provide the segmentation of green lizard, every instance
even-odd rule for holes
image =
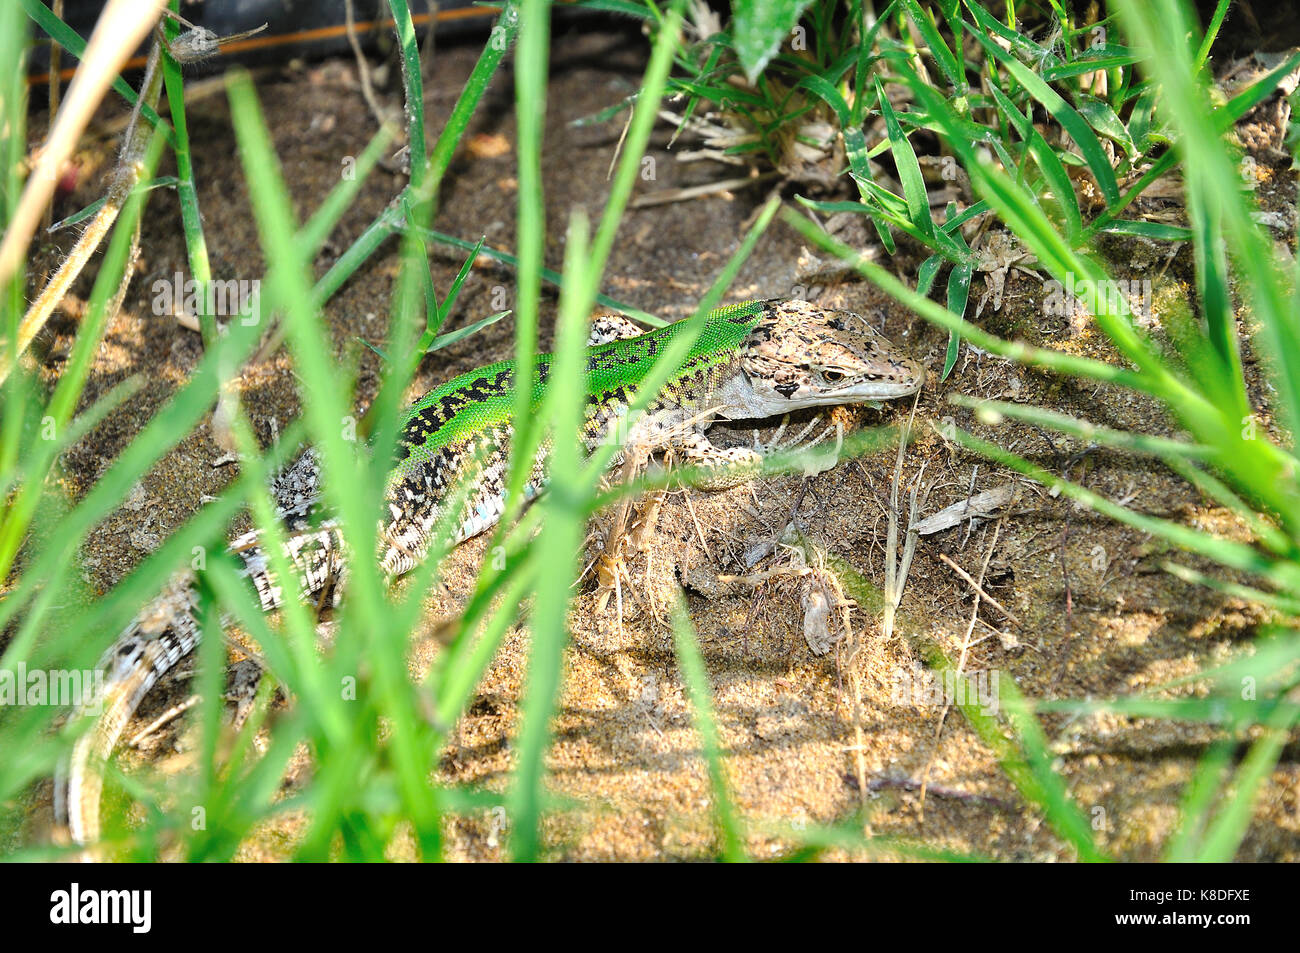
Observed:
[[[587,364],[589,386],[583,439],[589,451],[606,440],[651,449],[675,449],[690,463],[730,468],[761,459],[762,449],[714,447],[705,433],[716,418],[763,419],[810,407],[871,403],[912,395],[922,386],[924,369],[899,353],[860,316],[792,300],[743,303],[714,310],[681,368],[629,428],[626,415],[642,380],[668,342],[683,331],[684,321],[647,333],[624,319],[608,317],[593,321]],[[421,561],[453,487],[469,487],[452,532],[456,544],[495,526],[504,511],[506,471],[516,381],[511,360],[468,372],[427,393],[407,410],[388,484],[378,560],[389,579],[405,573]],[[100,721],[80,737],[56,781],[56,812],[77,844],[97,841],[103,765],[145,694],[165,672],[194,650],[200,635],[195,578],[180,572],[121,635],[100,662],[106,673]],[[319,605],[334,601],[344,586],[346,555],[338,522],[320,518],[321,476],[315,452],[309,449],[271,483],[277,511],[291,534],[285,543],[287,561],[298,571],[301,596]],[[230,542],[266,612],[282,605],[282,592],[254,530]],[[529,499],[543,490],[549,444],[542,443],[523,492]],[[532,383],[534,407],[540,404],[547,385],[551,361],[540,355]]]

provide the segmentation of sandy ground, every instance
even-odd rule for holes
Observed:
[[[1220,660],[1251,640],[1265,616],[1249,605],[1183,584],[1160,570],[1166,551],[1148,538],[1027,485],[1000,517],[924,537],[918,549],[896,634],[886,640],[864,612],[852,618],[862,637],[860,750],[840,651],[816,658],[805,643],[799,581],[781,576],[756,586],[719,580],[789,562],[775,542],[792,519],[812,541],[882,583],[885,516],[895,457],[886,451],[814,476],[771,479],[718,494],[667,495],[648,552],[631,560],[633,587],[620,631],[612,610],[598,614],[590,580],[576,600],[566,682],[550,764],[553,789],[590,806],[549,821],[547,849],[554,858],[669,860],[713,855],[708,783],[665,623],[668,594],[682,583],[712,681],[729,775],[758,857],[781,849],[763,823],[834,822],[867,805],[873,831],[1008,860],[1069,860],[1073,854],[1024,803],[958,712],[895,698],[900,681],[923,677],[912,636],[925,634],[959,657],[972,616],[972,592],[940,555],[977,577],[1018,622],[985,605],[978,610],[965,668],[1007,679],[1034,698],[1100,697],[1142,691]],[[983,427],[946,400],[952,393],[1038,404],[1115,427],[1168,435],[1172,424],[1149,402],[1133,394],[1034,372],[964,348],[951,378],[938,383],[946,337],[866,285],[819,272],[793,233],[779,223],[771,228],[732,289],[736,298],[788,296],[801,286],[815,302],[860,312],[931,368],[903,469],[907,483],[922,470],[930,490],[922,515],[1009,481],[1009,474],[947,441],[932,425],[952,421],[1140,511],[1222,531],[1235,521],[1161,468],[1024,426]],[[1179,797],[1212,733],[1202,726],[1112,717],[1043,717],[1061,772],[1109,851],[1124,859],[1153,860],[1177,822]],[[91,369],[88,402],[131,374],[148,372],[149,386],[66,456],[68,491],[78,498],[192,371],[201,354],[198,335],[150,312],[151,283],[186,267],[175,195],[159,190],[148,206],[139,274]],[[571,126],[634,90],[645,50],[636,37],[560,32],[556,39],[545,154],[550,265],[560,266],[562,225],[575,207],[599,215],[619,125]],[[604,282],[606,292],[670,319],[686,315],[736,245],[765,190],[762,185],[717,197],[629,212]],[[259,75],[259,93],[300,216],[312,210],[374,130],[349,59]],[[144,482],[145,506],[121,511],[91,534],[83,560],[92,586],[105,591],[234,475],[205,424],[165,457]],[[507,249],[513,245],[516,191],[510,76],[498,76],[443,189],[440,229]],[[263,267],[222,94],[197,99],[189,109],[201,202],[216,277],[256,278]],[[511,767],[528,637],[516,631],[508,639],[442,762],[444,780],[503,788]],[[351,353],[360,364],[359,399],[368,404],[377,385],[378,359],[355,339],[380,343],[398,258],[390,243],[326,307],[338,354]],[[1012,271],[998,311],[990,300],[980,321],[996,333],[1108,360],[1117,357],[1090,321],[1043,315],[1041,281]],[[1295,742],[1263,787],[1240,859],[1278,861],[1300,858]],[[1136,240],[1106,247],[1121,277],[1152,282],[1157,311],[1192,294],[1190,253]],[[263,443],[299,413],[292,370],[284,352],[245,371],[238,385]],[[512,329],[505,321],[423,362],[418,389],[510,353]],[[315,264],[320,274],[401,187],[400,174],[379,170]],[[428,95],[432,129],[440,128],[477,54],[472,44],[441,49]],[[448,853],[462,859],[499,859],[502,832],[487,812],[453,823]],[[660,127],[652,151],[658,176],[643,191],[707,182],[734,173],[715,165],[678,163]],[[495,311],[494,289],[513,287],[507,270],[476,267],[452,320],[456,327]],[[1264,143],[1255,152],[1263,206],[1293,215],[1293,179]],[[49,382],[61,372],[76,323],[60,315],[38,344]],[[285,857],[299,828],[287,819],[244,845],[244,859]],[[481,540],[459,548],[444,572],[452,597],[465,594],[483,554]],[[122,759],[143,768],[189,742],[175,729]],[[100,193],[90,145],[87,175],[55,215],[76,210]],[[143,719],[186,697],[185,679],[170,679],[148,700]],[[907,407],[847,413],[850,425],[901,422]],[[438,252],[431,263],[438,288],[447,287],[461,259]],[[912,282],[921,257],[904,248],[889,266]],[[417,635],[410,667],[422,672],[437,646]],[[758,546],[777,553],[751,568],[745,555]],[[866,233],[851,226],[844,239],[866,245]],[[1257,399],[1262,389],[1248,351],[1247,365]],[[431,605],[425,629],[452,605]]]

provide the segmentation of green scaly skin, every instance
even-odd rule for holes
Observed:
[[[397,458],[391,474],[388,497],[390,506],[389,547],[382,560],[385,569],[394,576],[410,570],[429,543],[428,534],[440,514],[442,501],[469,466],[475,468],[471,493],[455,534],[458,543],[492,527],[504,509],[506,463],[515,406],[514,360],[508,360],[468,372],[431,391],[411,406],[402,427]],[[589,451],[606,439],[610,426],[627,412],[640,384],[669,343],[684,331],[682,322],[647,333],[628,324],[614,326],[611,333],[636,332],[636,336],[589,346],[587,408],[583,437]],[[719,381],[734,372],[741,346],[761,318],[763,302],[749,302],[714,310],[680,370],[646,409],[650,419],[674,408],[687,412],[699,412]],[[540,355],[534,366],[532,409],[540,410],[549,377],[551,355]],[[543,442],[523,493],[530,499],[543,489],[549,442]]]

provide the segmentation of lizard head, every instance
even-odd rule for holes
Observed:
[[[876,402],[911,395],[920,389],[925,375],[924,367],[904,355],[856,313],[822,308],[801,300],[770,301],[743,346],[740,361],[751,391],[752,410],[762,409],[766,415],[809,407]]]

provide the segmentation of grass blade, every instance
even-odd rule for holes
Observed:
[[[720,838],[723,858],[731,863],[746,861],[744,830],[730,794],[722,758],[715,713],[707,673],[692,624],[686,611],[680,592],[672,608],[674,643],[680,669],[692,707],[692,719],[701,744],[701,751],[707,766],[713,794],[713,811]]]

